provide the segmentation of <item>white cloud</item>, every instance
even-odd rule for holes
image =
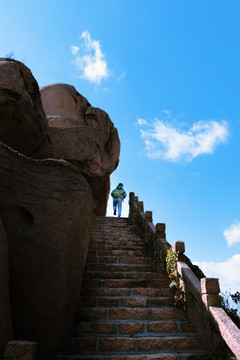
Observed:
[[[239,275],[240,271],[240,254],[236,254],[226,261],[217,263],[211,262],[194,262],[194,264],[198,265],[207,277],[214,277],[219,278],[220,286],[222,292],[231,290],[231,293],[233,293],[240,290],[240,279]]]
[[[236,222],[228,227],[223,233],[224,236],[228,244],[228,246],[230,246],[232,245],[240,242],[240,221],[236,221]]]
[[[86,79],[92,83],[100,84],[103,79],[105,80],[108,78],[109,74],[108,66],[104,55],[101,50],[100,41],[92,39],[90,34],[88,31],[84,31],[80,37],[83,53],[81,56],[79,53],[80,48],[76,46],[71,46],[72,53],[75,57],[74,63],[81,72],[81,77]]]
[[[147,126],[147,129],[141,129],[141,135],[145,143],[145,153],[151,158],[156,158],[171,161],[179,161],[183,159],[191,161],[196,157],[203,154],[211,154],[220,143],[226,142],[229,134],[227,123],[223,120],[219,122],[213,120],[196,122],[189,130],[185,131],[175,127],[169,123],[157,119],[150,124],[142,119],[138,120],[138,125]]]
[[[170,120],[172,118],[172,114],[170,110],[162,110],[163,114],[164,112],[168,117]]]
[[[144,119],[140,118],[138,118],[136,124],[139,125],[144,125],[148,126],[148,122]]]
[[[73,55],[77,55],[78,51],[79,51],[79,47],[77,46],[71,46],[71,50]]]

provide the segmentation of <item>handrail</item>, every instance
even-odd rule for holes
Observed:
[[[218,279],[212,278],[202,278],[200,281],[185,261],[187,258],[184,254],[185,250],[185,246],[183,242],[175,242],[172,246],[172,251],[179,253],[177,264],[177,279],[183,279],[183,283],[186,300],[186,309],[188,317],[193,324],[198,334],[202,339],[207,350],[214,350],[217,348],[228,348],[235,355],[237,360],[240,360],[240,330],[233,322],[221,306],[221,298],[219,294],[220,291]],[[154,255],[162,256],[166,257],[171,245],[166,241],[165,224],[161,223],[157,223],[155,227],[152,221],[152,212],[148,211],[144,212],[143,202],[138,200],[138,198],[132,191],[129,195],[129,219],[138,229],[144,239],[145,243],[150,243]]]

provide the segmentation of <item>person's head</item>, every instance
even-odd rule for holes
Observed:
[[[122,189],[123,188],[123,184],[121,183],[119,183],[117,187]]]

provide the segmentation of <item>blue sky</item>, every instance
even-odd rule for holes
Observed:
[[[167,238],[170,243],[180,240],[185,242],[186,253],[192,261],[198,263],[208,277],[219,277],[222,290],[240,291],[240,176],[239,165],[240,143],[240,111],[239,98],[240,76],[240,2],[236,0],[229,1],[201,0],[94,0],[82,1],[76,0],[62,1],[0,0],[0,56],[5,56],[13,52],[15,59],[22,61],[30,68],[40,87],[46,85],[59,82],[73,85],[94,106],[105,110],[118,129],[121,142],[120,166],[111,177],[112,188],[122,181],[127,192],[133,191],[144,203],[145,210],[153,210],[154,223],[166,222]],[[128,199],[124,204],[124,215],[128,214]],[[112,216],[112,203],[108,208],[108,214]]]

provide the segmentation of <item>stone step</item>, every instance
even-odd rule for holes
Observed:
[[[113,353],[117,354],[122,352],[126,352],[129,354],[141,354],[141,352],[147,351],[151,354],[157,351],[167,351],[172,350],[180,352],[202,350],[202,345],[199,339],[195,336],[187,335],[189,336],[152,336],[130,337],[126,336],[112,337],[99,336],[77,337],[70,338],[70,348],[68,352],[76,354],[86,351],[96,352],[97,355],[102,354]]]
[[[152,271],[152,267],[149,265],[136,264],[130,265],[132,264],[127,265],[121,264],[105,264],[107,263],[101,264],[96,264],[92,263],[94,264],[86,264],[85,269],[87,271],[98,271],[125,272],[139,272],[143,271],[144,272],[148,272]],[[167,277],[163,275],[164,279],[165,278]]]
[[[101,222],[97,221],[93,221],[93,222],[92,228],[99,227],[103,227],[101,226],[108,227],[119,226],[120,228],[120,226],[124,228],[129,225],[128,224],[128,223],[124,221],[123,222],[121,218],[119,219],[114,219],[118,221],[105,221]]]
[[[145,288],[141,287],[137,288],[130,289],[132,288],[109,288],[101,287],[97,288],[93,287],[92,288],[88,287],[90,288],[82,288],[81,291],[81,296],[132,296],[136,296],[138,295],[143,296],[170,297],[171,295],[171,290],[168,288],[155,289],[151,288]]]
[[[119,224],[115,223],[117,224],[98,224],[97,226],[93,226],[92,229],[92,233],[96,233],[98,230],[98,233],[108,233],[117,232],[120,234],[118,235],[127,234],[133,234],[137,236],[139,236],[140,235],[136,233],[133,227],[127,228],[129,227],[124,225],[126,224]]]
[[[92,271],[88,270],[84,272],[84,276],[88,279],[144,279],[148,280],[155,279],[166,281],[166,285],[167,284],[169,283],[165,277],[161,274],[153,272],[141,271],[118,271],[117,267],[115,267],[114,271]]]
[[[171,297],[143,297],[135,296],[137,297],[109,296],[82,296],[79,303],[80,306],[85,307],[83,306],[90,307],[94,306],[105,307],[114,307],[118,306],[125,307],[156,307],[171,306],[173,302]]]
[[[185,360],[193,359],[200,360],[204,360],[204,354],[200,352],[195,352],[181,353],[179,358],[179,355],[175,353],[167,353],[163,352],[165,353],[148,354],[150,353],[138,355],[99,355],[95,354],[75,355],[59,355],[56,360],[180,360],[178,359]]]
[[[88,256],[143,256],[143,253],[141,248],[138,249],[140,250],[137,250],[133,248],[129,249],[128,247],[125,247],[125,249],[120,249],[122,250],[112,248],[110,249],[104,249],[106,250],[99,249],[89,250],[88,252]]]
[[[110,234],[114,232],[116,233],[118,230],[119,234],[120,235],[129,234],[133,234],[137,236],[139,235],[135,233],[134,228],[129,228],[127,227],[123,224],[120,225],[122,226],[118,226],[118,224],[107,225],[103,224],[97,226],[94,226],[92,229],[92,233],[96,234],[97,232],[100,233]]]
[[[145,286],[149,288],[160,288],[162,287],[167,288],[168,286],[168,282],[164,280],[160,279],[144,279],[137,278],[139,279],[100,279],[88,278],[84,278],[82,282],[82,287],[101,287],[112,288],[117,287],[121,288],[126,287],[132,288],[145,287]]]
[[[133,231],[124,231],[123,229],[119,229],[116,227],[112,227],[112,228],[107,230],[105,227],[100,228],[102,229],[98,229],[98,232],[91,232],[91,237],[96,237],[94,238],[101,239],[102,237],[107,238],[108,238],[128,239],[129,238],[136,239],[140,240],[142,243],[142,239],[141,236],[137,234]]]
[[[128,247],[132,249],[138,249],[142,248],[141,242],[139,240],[123,239],[117,239],[115,238],[111,239],[107,239],[101,238],[101,239],[93,241],[90,242],[89,247],[90,251],[92,249],[106,249],[104,250],[115,248],[116,250]]]
[[[157,308],[151,307],[146,308],[144,307],[109,307],[96,307],[85,307],[80,309],[79,320],[84,322],[88,321],[99,320],[107,320],[111,321],[118,320],[149,320],[147,321],[156,320],[185,320],[186,316],[183,310],[168,306],[168,307]]]
[[[96,229],[96,231],[94,233],[92,230],[91,234],[91,238],[93,238],[100,239],[104,237],[109,238],[116,237],[120,239],[127,238],[137,239],[142,242],[142,240],[140,236],[135,233],[131,231],[127,231],[125,232],[122,230],[116,228],[112,228],[111,230],[106,231],[106,229],[102,227],[101,229]]]
[[[106,336],[109,334],[115,334],[115,336],[124,335],[148,335],[155,334],[161,335],[165,334],[178,333],[185,334],[194,333],[194,329],[189,321],[181,321],[177,322],[172,320],[165,320],[161,321],[131,321],[111,322],[107,321],[103,322],[79,322],[77,329],[77,334],[80,335],[86,334],[85,335],[101,334]]]
[[[135,226],[130,225],[126,222],[122,222],[121,220],[119,221],[112,222],[98,223],[93,223],[92,229],[98,228],[102,228],[100,227],[107,228],[112,228],[125,229],[129,231],[135,231]]]
[[[95,263],[93,264],[99,263],[103,263],[112,264],[116,263],[123,264],[146,264],[146,258],[142,256],[130,257],[132,256],[99,256],[89,255],[87,258],[87,263]]]
[[[113,231],[120,230],[122,234],[124,231],[130,233],[130,232],[135,233],[135,228],[126,224],[118,222],[120,223],[115,222],[117,223],[93,224],[92,229],[92,231],[96,231],[96,229],[101,230],[102,233],[104,229],[104,231],[107,230],[115,230]]]
[[[122,245],[120,246],[111,245],[107,245],[103,244],[105,245],[97,246],[97,245],[92,248],[93,247],[89,247],[88,255],[95,255],[97,254],[98,256],[107,255],[113,250],[120,250],[118,249],[125,251],[129,250],[143,252],[143,250],[141,246],[137,246],[131,247]],[[101,253],[98,251],[105,251],[109,253]]]

